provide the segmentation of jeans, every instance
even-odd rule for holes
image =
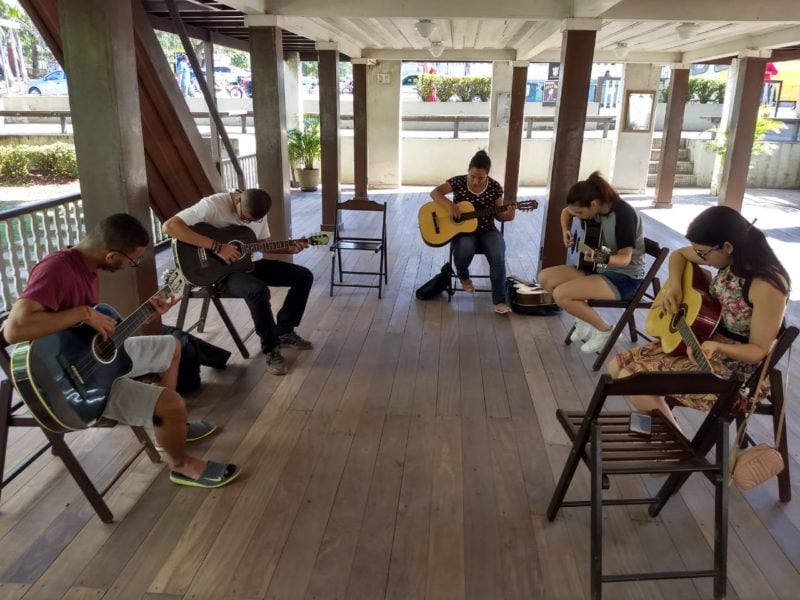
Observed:
[[[255,329],[261,340],[262,352],[267,353],[280,344],[279,336],[290,332],[299,325],[303,316],[311,287],[313,283],[313,274],[308,268],[284,261],[263,259],[254,263],[254,270],[249,273],[233,273],[223,280],[220,288],[227,294],[244,299],[250,311]],[[285,287],[289,288],[282,307],[274,319],[270,304],[270,292],[268,286]]]
[[[452,243],[453,257],[457,277],[462,280],[469,278],[469,266],[475,254],[480,253],[485,254],[489,263],[493,303],[506,302],[506,295],[505,284],[506,280],[505,259],[505,242],[502,234],[496,228],[489,231],[461,235],[455,238]]]

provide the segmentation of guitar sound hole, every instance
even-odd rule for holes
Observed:
[[[98,334],[93,340],[92,348],[95,358],[100,362],[106,364],[113,362],[116,356],[117,352],[116,346],[112,340],[103,341]]]
[[[685,319],[687,312],[687,306],[683,303],[677,312],[677,313],[672,316],[669,327],[671,333],[678,331],[678,323]]]

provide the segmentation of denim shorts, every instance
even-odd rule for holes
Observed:
[[[596,273],[605,280],[614,293],[617,300],[630,300],[635,294],[642,282],[644,278],[633,278],[621,273],[614,271],[608,271],[601,273]]]

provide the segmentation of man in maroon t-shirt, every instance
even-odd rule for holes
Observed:
[[[5,326],[5,338],[10,343],[41,338],[79,324],[85,324],[100,333],[103,338],[110,336],[116,328],[115,320],[93,308],[99,297],[98,270],[115,271],[128,266],[137,267],[149,242],[147,230],[134,218],[125,214],[115,214],[101,221],[95,229],[75,247],[50,254],[32,269],[27,286],[21,297],[13,306]],[[170,479],[177,484],[209,488],[227,484],[239,474],[237,465],[206,461],[186,453],[186,438],[195,439],[209,434],[217,428],[209,422],[190,423],[187,429],[185,400],[175,391],[180,357],[180,345],[173,336],[135,336],[125,340],[125,349],[134,364],[132,372],[113,381],[102,416],[134,427],[154,423],[156,440],[166,453],[171,472]],[[177,300],[152,299],[152,304],[158,315],[164,314]],[[132,378],[149,373],[161,373],[161,386],[144,383]]]

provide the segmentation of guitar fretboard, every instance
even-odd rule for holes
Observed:
[[[680,316],[677,321],[676,327],[684,343],[692,349],[695,360],[702,371],[707,372],[714,372],[702,349],[699,341],[683,316]]]
[[[509,207],[516,206],[516,202],[504,205],[483,209],[467,212],[461,214],[461,220],[473,219],[505,212]]]
[[[121,347],[125,340],[129,337],[145,323],[156,311],[150,303],[150,300],[157,298],[162,298],[169,295],[173,292],[168,284],[161,288],[149,299],[119,324],[116,327],[114,333],[110,336],[109,341],[115,347]]]
[[[242,254],[251,254],[254,252],[267,252],[280,249],[285,249],[293,245],[297,242],[302,240],[296,239],[290,239],[292,240],[268,241],[260,241],[252,243],[246,243],[241,245],[241,250]]]

